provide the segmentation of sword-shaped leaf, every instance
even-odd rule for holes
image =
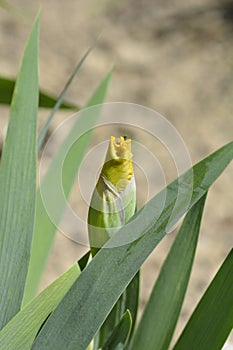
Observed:
[[[143,314],[137,330],[134,337],[132,347],[133,350],[140,350],[144,348],[148,350],[164,350],[168,349],[176,325],[187,287],[194,258],[205,200],[205,196],[203,196],[190,210],[187,214],[167,257],[163,265]]]
[[[34,25],[26,46],[20,70],[14,91],[9,120],[9,124],[0,167],[0,277],[0,329],[18,312],[21,306],[25,285],[28,268],[34,224],[36,188],[36,140],[37,120],[38,98],[38,46],[39,18],[37,18]]]
[[[49,127],[56,113],[61,106],[64,99],[64,97],[72,83],[79,70],[82,66],[87,57],[91,52],[94,48],[96,46],[97,40],[93,43],[93,44],[86,52],[81,59],[76,65],[72,73],[61,92],[57,100],[54,105],[52,110],[45,124],[40,132],[38,139],[38,150],[40,150],[46,137]]]
[[[30,350],[37,334],[41,326],[46,319],[55,308],[67,292],[79,275],[80,271],[77,262],[67,271],[50,285],[31,301],[19,312],[15,316],[0,332],[0,349],[15,350]]]
[[[12,100],[13,93],[15,86],[15,80],[13,79],[8,78],[0,77],[0,102],[1,104],[10,105]],[[56,97],[50,95],[42,90],[40,90],[39,93],[39,107],[46,108],[53,108],[57,101]],[[63,101],[63,102],[60,106],[61,109],[66,109],[77,110],[80,108],[79,107],[66,101]]]
[[[82,136],[77,144],[79,152],[77,152],[77,146],[71,149],[65,163],[63,165],[64,152],[67,153],[67,144],[70,138],[75,140],[79,131],[83,126],[83,123],[88,126],[90,130],[94,127],[94,124],[98,117],[98,113],[95,113],[95,121],[93,117],[89,120],[83,121],[82,119],[78,118],[71,131],[62,144],[61,148],[57,152],[53,159],[47,172],[41,184],[47,192],[47,195],[50,196],[50,203],[56,212],[56,217],[57,223],[61,219],[65,209],[65,205],[64,201],[61,201],[59,195],[56,191],[57,182],[55,181],[59,172],[63,169],[63,188],[67,199],[73,186],[80,164],[91,139],[92,134],[91,130]],[[28,302],[35,294],[50,250],[54,239],[57,228],[52,222],[47,212],[42,199],[41,194],[39,189],[37,193],[36,204],[36,210],[35,231],[33,240],[31,256],[24,298],[24,304]],[[112,71],[111,69],[94,93],[87,105],[88,107],[103,103],[109,83]]]
[[[199,349],[206,350],[220,350],[222,347],[233,327],[233,249],[232,249],[203,296],[200,301],[183,331],[174,348],[174,350],[184,350],[188,349],[193,350]]]

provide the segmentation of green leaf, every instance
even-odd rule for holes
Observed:
[[[97,39],[90,48],[89,48],[81,59],[75,67],[72,73],[64,87],[59,96],[46,122],[39,135],[38,140],[38,150],[40,150],[42,146],[44,141],[50,125],[56,113],[62,104],[62,102],[66,93],[82,65],[87,57],[94,48],[96,46],[98,39]]]
[[[22,309],[0,332],[0,349],[15,350],[28,350],[30,349],[41,326],[46,319],[55,308],[80,274],[80,270],[76,262],[72,267],[61,276]]]
[[[205,196],[203,196],[190,210],[187,214],[183,223],[161,270],[143,314],[139,325],[133,340],[132,350],[140,350],[144,348],[148,350],[163,350],[168,349],[177,321],[181,308],[187,287],[193,262],[197,243],[203,209],[205,201]]]
[[[177,198],[178,188],[183,200],[189,193],[190,185],[187,181],[193,172],[194,180],[189,208],[193,206],[199,199],[205,195],[209,188],[222,172],[233,158],[233,141],[206,158],[189,170],[148,202],[142,209],[137,212],[130,223],[122,228],[116,235],[112,237],[98,253],[73,285],[46,323],[33,346],[34,350],[49,349],[85,350],[109,313],[112,307],[145,260],[159,242],[166,234],[171,215],[173,214],[173,223],[177,222],[187,209],[187,201],[181,201],[174,215],[173,211]],[[160,214],[160,208],[164,195],[166,196],[163,212]],[[126,242],[131,240],[131,244]],[[160,215],[157,217],[158,211]]]
[[[37,120],[38,98],[38,44],[39,18],[37,18],[34,25],[25,49],[24,55],[15,88],[10,114],[9,124],[0,167],[0,252],[1,256],[0,265],[0,328],[2,328],[20,309],[23,296],[29,260],[34,223],[36,187],[36,136]]]
[[[135,326],[138,308],[139,295],[140,275],[139,271],[134,277],[125,290],[106,319],[100,330],[99,334],[96,336],[95,343],[95,347],[98,343],[100,348],[108,338],[112,332],[112,330],[119,322],[119,321],[123,316],[126,311],[129,310],[131,317],[131,331],[129,335],[129,340],[127,346],[127,348],[133,331]]]
[[[12,98],[15,85],[15,80],[6,78],[0,77],[0,104],[10,105],[11,103]],[[40,90],[39,95],[39,107],[48,108],[53,108],[57,101],[57,98],[50,95]],[[61,104],[60,108],[65,109],[70,109],[77,110],[80,108],[79,107],[73,104],[69,103],[65,101]]]
[[[139,302],[140,282],[140,272],[139,270],[128,286],[126,290],[126,296],[125,305],[125,309],[128,309],[130,312],[132,323],[131,332],[129,336],[129,342],[132,335],[136,323],[138,308]]]
[[[58,173],[59,175],[62,168],[63,172],[63,188],[67,199],[74,183],[80,165],[91,138],[92,133],[90,132],[83,135],[73,146],[66,157],[64,164],[62,164],[64,156],[67,152],[67,144],[69,145],[71,139],[76,140],[79,130],[83,127],[83,123],[85,123],[91,127],[95,126],[93,120],[83,120],[78,118],[71,131],[56,154],[42,182],[41,186],[44,186],[50,201],[50,204],[56,211],[55,215],[58,223],[61,218],[65,209],[65,203],[59,197],[60,194],[56,192],[58,177]],[[37,192],[36,209],[36,214],[35,231],[33,241],[31,257],[23,303],[27,303],[35,294],[50,250],[52,245],[57,228],[51,221],[44,206],[40,191]],[[106,76],[93,95],[87,105],[88,107],[97,104],[101,104],[104,100],[111,75],[112,69]],[[97,112],[93,118],[98,118],[98,114]]]
[[[125,345],[126,344],[131,330],[132,322],[131,316],[129,310],[127,310],[124,314],[118,325],[115,327],[111,335],[104,345],[103,344],[102,350],[115,350],[124,349]]]
[[[112,330],[119,322],[119,321],[123,316],[126,311],[129,310],[131,317],[131,330],[129,333],[128,341],[125,347],[128,349],[135,325],[137,316],[139,297],[140,275],[140,271],[138,271],[125,290],[113,308],[102,326],[98,335],[96,336],[97,340],[95,343],[95,346],[98,340],[99,346],[104,343],[112,332]]]
[[[232,249],[197,306],[183,331],[174,348],[174,350],[184,350],[188,349],[193,350],[199,349],[206,350],[220,350],[224,344],[233,327],[233,249]]]

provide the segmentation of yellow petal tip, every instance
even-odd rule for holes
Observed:
[[[117,142],[115,136],[111,136],[110,139],[110,143],[108,155],[108,160],[112,159],[113,160],[123,161],[124,160],[130,160],[132,159],[131,146],[131,139],[130,139],[126,136],[122,136],[118,137]]]
[[[133,169],[132,158],[133,156],[131,152],[131,139],[126,136],[121,136],[117,138],[115,136],[111,136],[108,150],[104,166],[103,165],[102,173],[117,189],[120,192],[124,190],[131,179],[133,175]]]

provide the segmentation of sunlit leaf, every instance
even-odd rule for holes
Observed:
[[[39,18],[37,18],[26,46],[23,59],[14,92],[10,114],[9,124],[0,167],[0,257],[0,307],[1,311],[0,316],[0,328],[4,326],[20,309],[22,301],[29,262],[31,243],[33,235],[35,208],[36,186],[36,139],[37,119],[38,97],[38,42]]]
[[[15,350],[27,350],[31,349],[32,344],[43,322],[55,308],[77,278],[80,274],[80,270],[77,263],[66,272],[42,292],[22,309],[0,332],[0,349]]]
[[[205,201],[205,195],[189,210],[161,270],[143,314],[134,338],[132,348],[134,350],[140,350],[144,348],[148,350],[163,350],[167,349],[171,340],[181,308],[189,280],[199,233],[201,219]]]
[[[73,186],[80,165],[86,150],[89,144],[92,135],[91,131],[87,133],[76,143],[67,156],[64,164],[63,165],[64,152],[66,155],[67,149],[67,142],[69,145],[69,138],[75,138],[83,122],[86,123],[91,123],[87,120],[83,121],[78,118],[70,133],[64,141],[61,147],[57,152],[42,182],[42,185],[46,190],[51,202],[50,203],[56,210],[56,219],[58,223],[61,219],[65,209],[65,205],[63,201],[60,201],[59,193],[56,193],[56,182],[58,171],[59,173],[62,167],[63,173],[63,187],[67,199]],[[28,275],[24,297],[24,304],[28,302],[35,294],[37,290],[41,276],[45,266],[46,261],[54,239],[57,228],[51,221],[49,216],[44,206],[40,191],[38,189],[36,204],[36,216],[35,229]],[[111,75],[112,69],[106,76],[93,95],[87,105],[88,107],[97,104],[101,104],[104,100]],[[96,114],[96,121],[98,117],[98,114]]]
[[[192,315],[173,350],[184,350],[188,349],[193,350],[199,349],[206,350],[220,350],[224,344],[233,327],[233,249],[232,249],[197,306]]]

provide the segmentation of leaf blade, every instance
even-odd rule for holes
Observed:
[[[15,80],[10,78],[0,77],[0,104],[9,105],[11,104],[13,93],[15,86]],[[57,98],[47,93],[42,90],[40,90],[39,95],[39,107],[44,108],[53,108],[57,100]],[[60,108],[63,109],[79,110],[79,107],[66,101],[65,101],[61,104]]]
[[[18,313],[16,315],[0,332],[0,348],[10,350],[19,349],[30,350],[39,329],[41,325],[44,321],[55,308],[78,277],[80,273],[80,269],[76,263],[67,271],[44,290]]]
[[[0,172],[0,195],[1,199],[0,210],[0,249],[1,253],[0,268],[1,279],[0,280],[0,305],[1,309],[0,324],[0,329],[20,310],[28,267],[31,244],[33,234],[35,205],[36,179],[36,148],[35,148],[37,120],[38,96],[38,50],[39,16],[35,22],[26,46],[20,70],[16,84],[10,113],[10,117],[6,140],[3,151]],[[12,304],[12,297],[14,301]]]
[[[138,350],[144,347],[149,350],[163,350],[168,349],[176,324],[181,308],[187,287],[194,258],[199,232],[202,214],[204,208],[205,196],[203,196],[190,210],[187,214],[167,257],[163,265],[158,278],[153,288],[151,295],[144,311],[140,322],[133,340],[132,350]]]
[[[136,214],[128,227],[124,226],[98,253],[73,285],[44,326],[41,332],[33,346],[33,350],[44,348],[51,350],[55,348],[60,349],[64,348],[71,350],[84,350],[89,344],[111,309],[127,285],[139,269],[142,264],[166,233],[166,228],[176,202],[178,185],[183,182],[192,170],[194,174],[194,181],[193,194],[189,205],[189,209],[207,192],[209,188],[233,158],[233,142],[231,142],[198,163],[190,170],[149,201],[144,208]],[[165,190],[166,192],[166,200],[163,213],[158,220],[153,220]],[[176,212],[174,220],[178,221],[187,209],[181,205]],[[123,242],[129,238],[136,238],[132,243],[113,247],[113,244]],[[137,220],[143,209],[144,220]]]
[[[117,326],[114,329],[111,335],[104,345],[103,344],[102,350],[113,350],[124,349],[124,347],[127,342],[130,332],[131,332],[132,322],[131,316],[129,310],[127,310],[124,314]]]
[[[183,350],[187,348],[187,344],[189,344],[189,349],[192,350],[197,349],[198,347],[204,350],[217,350],[221,349],[233,327],[233,249],[232,249],[225,260],[214,278],[198,304],[191,317],[174,347],[174,350]]]
[[[76,65],[72,73],[61,92],[49,116],[45,124],[40,132],[38,139],[38,150],[40,150],[46,137],[46,135],[48,131],[49,126],[55,115],[55,114],[61,106],[65,95],[73,81],[79,70],[82,66],[85,60],[95,47],[98,41],[98,37],[91,46],[85,53],[81,59]]]
[[[38,190],[37,195],[35,231],[32,246],[31,258],[24,297],[23,304],[27,303],[35,294],[38,287],[39,281],[55,236],[56,228],[50,219],[44,206],[40,191]],[[87,133],[75,147],[79,146],[79,151],[77,155],[77,148],[72,150],[69,153],[63,166],[63,187],[67,198],[68,198],[70,192],[76,177],[77,172],[82,159],[91,137],[91,133]],[[61,217],[65,209],[63,203],[59,205],[59,198],[57,198],[54,190],[54,180],[57,176],[58,170],[56,169],[61,169],[60,165],[63,158],[63,153],[66,148],[66,144],[70,137],[76,137],[76,133],[80,126],[79,119],[66,139],[64,141],[61,148],[57,153],[43,181],[43,185],[48,189],[48,196],[51,192],[57,212],[57,221]],[[110,70],[91,98],[87,105],[88,107],[103,102],[107,91],[111,76],[112,70]]]

